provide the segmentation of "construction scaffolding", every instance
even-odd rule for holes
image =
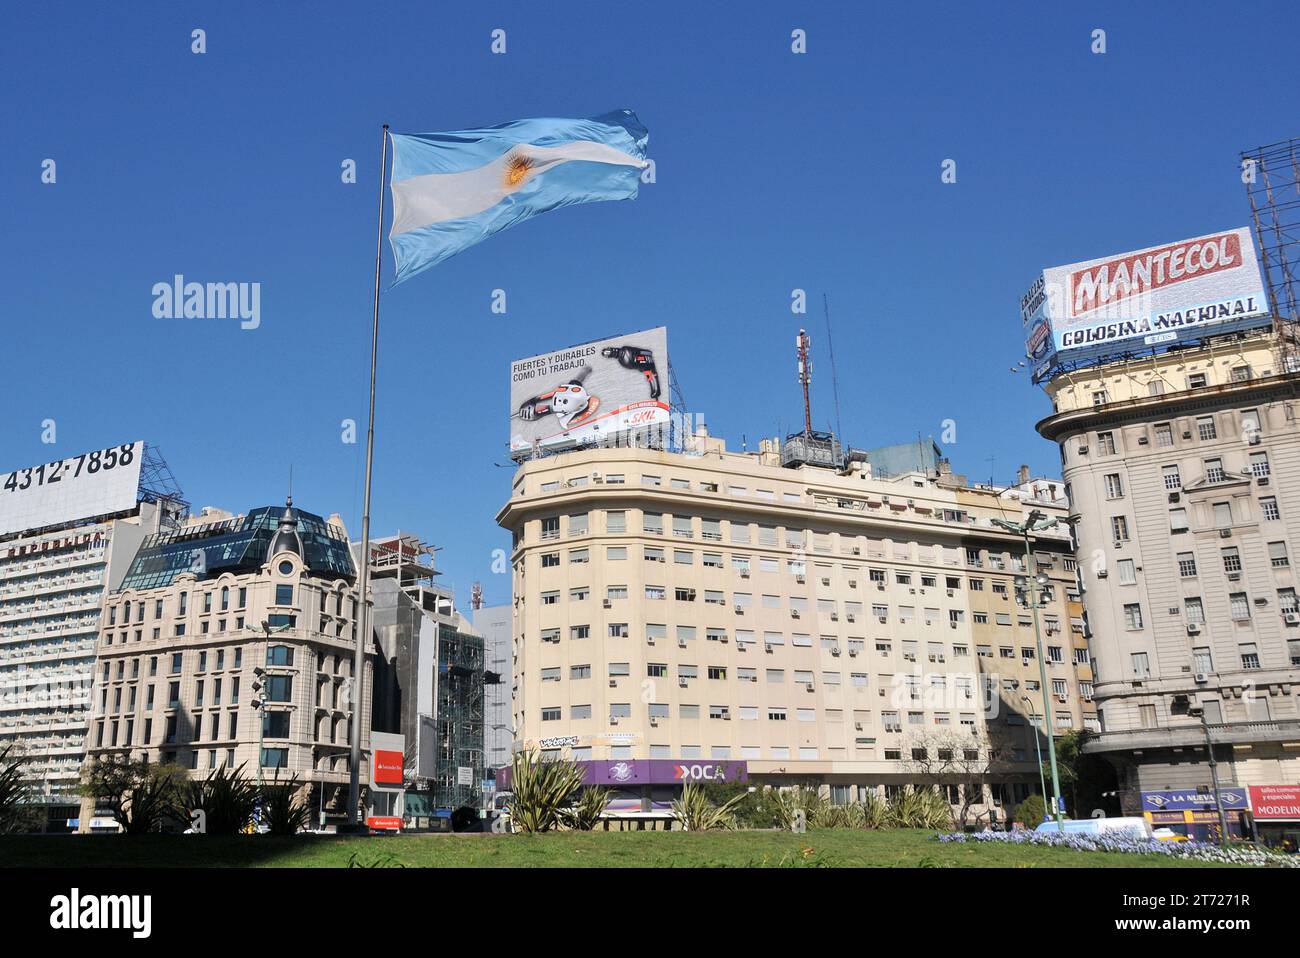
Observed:
[[[479,807],[483,797],[484,761],[484,641],[481,637],[465,634],[445,624],[439,627],[438,653],[437,752],[435,776],[433,785],[434,803],[438,808]]]
[[[1300,137],[1241,152],[1241,177],[1246,189],[1269,302],[1276,342],[1278,371],[1285,373],[1300,372],[1300,315],[1297,310],[1295,271],[1300,264]]]

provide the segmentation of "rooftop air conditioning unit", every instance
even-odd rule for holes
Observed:
[[[800,613],[798,609],[791,609],[791,617],[796,619],[800,618]]]
[[[1225,539],[1230,538],[1232,534],[1232,530],[1229,528],[1224,528],[1219,530],[1220,537]]]
[[[609,678],[609,686],[612,688],[617,687],[617,679],[613,678]]]
[[[592,483],[603,483],[604,479],[603,474],[598,471],[593,471],[590,476]]]
[[[1022,665],[1027,666],[1031,664],[1031,660],[1028,658],[1023,658],[1022,661]]]
[[[744,607],[738,603],[734,608],[735,614],[740,615],[744,615]]]
[[[854,623],[856,620],[855,614],[849,613],[845,615],[848,623]]]
[[[879,615],[878,620],[881,624],[886,624],[887,622],[887,617],[885,616],[880,616]]]
[[[808,692],[813,692],[815,688],[815,683],[809,682],[805,684],[805,690]]]
[[[850,657],[857,657],[859,651],[855,648],[850,648],[849,653]]]
[[[1097,578],[1102,579],[1108,577],[1108,571],[1104,569],[1097,571]]]
[[[618,725],[619,723],[617,717],[611,715],[610,720],[610,725]]]
[[[687,648],[687,641],[683,638],[678,638],[678,644],[680,648]]]
[[[1191,439],[1192,434],[1190,430],[1182,432],[1182,439]]]
[[[1241,577],[1241,572],[1231,572],[1233,573],[1228,573],[1227,577],[1229,581],[1239,581]]]
[[[1300,625],[1300,613],[1294,612],[1288,612],[1283,615],[1284,622],[1288,625]]]
[[[679,686],[684,688],[688,687],[688,678],[679,678]]]
[[[948,589],[947,588],[946,593],[948,597],[953,597],[954,595],[954,590],[952,589]]]
[[[1203,672],[1196,672],[1194,676],[1194,681],[1198,684],[1207,684],[1209,678],[1207,673]]]
[[[1172,503],[1176,503],[1180,501],[1181,497],[1180,493],[1176,491],[1173,491],[1168,493],[1168,501]]]
[[[1269,477],[1265,476],[1259,476],[1258,479],[1258,484],[1261,486],[1267,486],[1269,483]]]
[[[657,727],[659,723],[657,717],[651,717],[649,724],[653,727]]]
[[[1059,702],[1063,703],[1067,702],[1068,696],[1065,694],[1058,694],[1057,698]]]
[[[602,604],[604,609],[608,609],[612,608],[612,600],[608,598],[604,599]]]
[[[855,731],[863,731],[863,724],[860,722],[855,722]]]
[[[831,612],[830,617],[832,621],[839,621],[839,616],[838,612]]]
[[[904,660],[916,662],[916,653],[904,653]]]
[[[721,718],[724,720],[729,721],[731,720],[731,714],[729,712],[721,714]]]
[[[765,652],[768,654],[773,654],[774,650],[773,645],[765,643]]]
[[[849,588],[854,589],[858,588],[857,581],[858,580],[852,579],[848,580],[848,584]]]
[[[748,579],[750,576],[750,572],[747,568],[740,571],[740,577],[743,579]]]
[[[840,647],[836,646],[831,649],[832,656],[839,657],[841,654]]]
[[[796,574],[796,582],[799,584],[804,584],[806,581],[806,577],[801,574]]]
[[[650,645],[655,645],[655,640],[654,636],[647,636],[647,643]]]
[[[1199,623],[1192,622],[1187,624],[1186,630],[1189,635],[1195,635],[1200,633],[1201,627]]]

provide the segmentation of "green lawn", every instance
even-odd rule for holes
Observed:
[[[357,837],[305,836],[290,839],[265,836],[214,838],[198,836],[20,836],[0,838],[0,867],[125,867],[129,866],[300,867],[395,866],[420,867],[744,867],[748,866],[931,867],[1205,867],[1154,856],[1086,853],[1054,848],[939,843],[932,833],[908,830],[876,832],[847,830],[815,830],[803,835],[770,831],[697,833],[633,832],[560,833],[536,836],[431,834],[365,838]]]

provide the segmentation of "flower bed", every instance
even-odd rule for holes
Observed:
[[[1074,850],[1153,855],[1221,864],[1300,868],[1300,856],[1276,853],[1254,846],[1230,845],[1226,847],[1204,842],[1174,842],[1140,838],[1128,833],[1105,835],[1042,833],[1030,831],[1013,832],[953,833],[938,835],[939,841],[947,843],[1004,843],[1068,848]]]

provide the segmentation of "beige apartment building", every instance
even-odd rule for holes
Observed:
[[[355,570],[345,530],[336,515],[327,520],[290,506],[257,508],[242,516],[209,512],[177,530],[152,536],[144,542],[120,587],[106,596],[100,627],[86,749],[89,762],[114,754],[177,764],[199,776],[223,766],[253,776],[294,776],[312,788],[311,803],[337,820],[345,816],[349,777],[351,704],[356,623]],[[88,801],[83,803],[82,831],[109,826]],[[368,661],[360,695],[361,716],[370,714],[372,667]],[[363,721],[362,748],[368,752],[370,721]]]
[[[1016,606],[1014,579],[1023,569],[1023,541],[990,523],[995,516],[1019,521],[1032,509],[1064,516],[1062,498],[966,487],[958,477],[927,469],[875,480],[867,463],[853,462],[839,470],[792,463],[788,448],[767,440],[759,453],[727,452],[721,439],[694,436],[689,455],[624,447],[574,451],[522,463],[498,522],[513,533],[514,728],[517,748],[539,749],[600,766],[589,780],[642,785],[643,809],[659,808],[680,782],[719,773],[772,784],[817,782],[837,801],[931,780],[940,753],[946,766],[979,767],[989,789],[978,799],[984,816],[1001,817],[1039,784],[1033,722],[1058,731],[1094,723],[1086,642],[1070,597],[1076,582],[1067,532],[1047,533],[1036,542],[1034,563],[1060,584],[1043,614],[1052,714],[1044,716],[1031,615]]]
[[[1151,358],[1113,363],[1058,375],[1046,385],[1055,412],[1037,425],[1041,434],[1059,444],[1070,497],[1082,518],[1077,531],[1103,735],[1094,746],[1117,765],[1131,805],[1142,791],[1209,786],[1202,709],[1224,786],[1280,786],[1300,784],[1300,614],[1291,555],[1300,543],[1300,376],[1287,371],[1271,332],[1229,336]]]

